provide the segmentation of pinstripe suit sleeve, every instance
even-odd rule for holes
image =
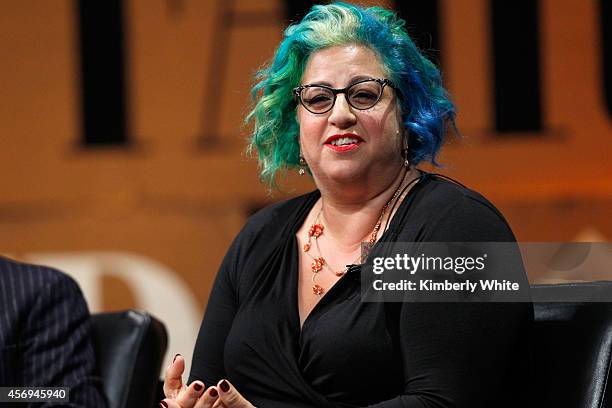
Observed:
[[[24,384],[30,385],[65,386],[70,388],[70,406],[94,408],[106,406],[99,378],[95,376],[95,358],[90,339],[89,312],[79,287],[73,279],[62,273],[46,268],[41,267],[40,273],[35,275],[42,279],[38,294],[23,327],[22,372]]]

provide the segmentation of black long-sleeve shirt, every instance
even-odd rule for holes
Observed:
[[[379,408],[420,407],[525,407],[530,377],[529,335],[533,314],[532,303],[367,303],[360,300],[359,272],[352,271],[341,278],[316,305],[300,329],[297,297],[299,249],[295,235],[320,194],[315,192],[268,207],[252,217],[232,244],[218,272],[195,348],[190,381],[200,379],[210,386],[227,377],[254,406],[265,408],[288,407],[375,407]],[[510,228],[495,207],[478,193],[437,177],[425,173],[401,204],[380,241],[425,242],[482,242],[515,241]]]

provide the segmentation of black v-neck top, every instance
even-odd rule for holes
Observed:
[[[232,244],[222,263],[214,284],[195,348],[189,382],[199,379],[209,386],[226,377],[253,404],[259,408],[358,407],[524,407],[531,377],[529,334],[533,317],[532,304],[525,303],[361,303],[359,268],[353,268],[328,290],[306,319],[301,330],[297,301],[299,251],[295,235],[321,193],[316,191],[263,209],[251,218]],[[433,175],[424,173],[399,208],[380,241],[425,242],[499,242],[515,240],[509,226],[495,207],[478,193]]]

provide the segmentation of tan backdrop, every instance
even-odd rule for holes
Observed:
[[[171,333],[170,356],[179,351],[188,356],[216,269],[230,242],[252,210],[287,195],[266,196],[266,188],[258,183],[256,162],[245,157],[243,120],[253,71],[270,57],[283,29],[283,3],[278,0],[234,0],[235,23],[218,35],[225,21],[219,18],[220,1],[125,0],[129,132],[135,143],[131,148],[87,149],[79,146],[79,115],[78,44],[74,2],[67,0],[48,1],[26,0],[0,4],[0,94],[3,100],[0,110],[0,252],[22,259],[61,267],[79,280],[93,311],[138,307],[150,310],[165,321]],[[487,0],[444,0],[440,2],[443,71],[450,91],[459,108],[458,124],[465,138],[451,142],[442,154],[443,172],[482,192],[500,208],[522,241],[610,240],[612,236],[612,123],[603,101],[600,25],[597,0],[540,0],[542,87],[545,132],[537,137],[497,137],[493,129],[491,62]],[[292,175],[287,183],[296,195],[313,188],[309,181]],[[220,48],[229,55],[226,66],[219,67],[214,57]],[[214,133],[220,141],[212,146],[202,145],[203,136]],[[222,90],[216,96],[204,95],[213,82]],[[221,69],[226,74],[220,79],[211,74]],[[211,105],[217,105],[216,118],[210,116]],[[261,17],[254,23],[248,19],[253,15]],[[211,119],[219,119],[213,129]]]

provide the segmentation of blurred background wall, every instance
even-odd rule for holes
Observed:
[[[23,260],[57,266],[78,279],[93,312],[136,307],[146,309],[165,321],[171,335],[169,357],[180,351],[188,361],[215,272],[230,242],[252,212],[269,203],[313,189],[309,179],[289,176],[282,192],[270,197],[258,178],[256,162],[243,153],[248,129],[243,126],[254,71],[270,58],[288,22],[303,16],[313,2],[273,0],[47,0],[4,0],[0,4],[0,253]],[[441,66],[447,86],[459,108],[458,125],[463,138],[450,137],[440,159],[444,166],[440,171],[483,193],[504,212],[520,241],[609,241],[612,236],[612,8],[606,0],[399,0],[367,3],[394,7],[406,20],[419,45]],[[532,281],[545,280],[547,276],[531,276]]]

